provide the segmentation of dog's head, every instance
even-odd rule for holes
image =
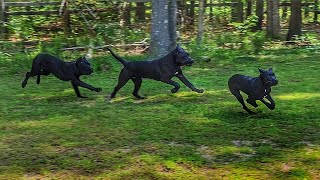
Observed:
[[[183,48],[182,49],[178,43],[177,46],[175,50],[176,61],[179,65],[180,66],[193,66],[191,65],[195,62],[194,61],[189,55],[189,53],[187,53]]]
[[[259,68],[260,76],[262,79],[263,83],[269,86],[274,86],[278,84],[278,80],[277,80],[272,68],[269,68],[269,70],[266,70],[266,71]]]
[[[79,74],[84,75],[89,75],[93,73],[93,67],[92,69],[91,65],[85,57],[81,57],[77,59],[76,62],[76,66],[78,70]]]

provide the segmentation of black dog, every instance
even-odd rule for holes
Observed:
[[[177,92],[181,86],[176,82],[170,79],[174,77],[174,76],[178,77],[183,83],[193,91],[195,91],[202,94],[204,90],[195,88],[186,78],[183,74],[180,67],[185,65],[190,66],[195,62],[190,58],[188,53],[178,45],[172,52],[159,59],[150,61],[141,61],[129,62],[120,57],[114,53],[111,49],[107,48],[111,53],[113,57],[122,63],[124,67],[121,71],[118,80],[118,85],[114,89],[112,93],[110,98],[114,98],[117,92],[131,79],[135,85],[133,93],[134,96],[139,99],[143,99],[145,97],[139,96],[138,92],[141,86],[142,78],[147,78],[163,82],[171,85],[175,87],[170,91],[173,93]]]
[[[32,65],[31,72],[27,72],[24,80],[22,83],[22,89],[26,86],[28,79],[31,77],[37,76],[37,84],[40,84],[40,76],[43,75],[48,76],[51,72],[55,76],[61,80],[66,81],[70,81],[78,98],[88,98],[81,95],[78,86],[86,88],[99,93],[103,89],[99,88],[96,88],[92,86],[81,81],[79,78],[82,75],[89,75],[93,73],[93,70],[90,64],[84,56],[80,58],[75,61],[69,62],[65,62],[53,56],[46,54],[39,54],[34,58]]]
[[[240,93],[240,89],[243,92],[248,95],[248,99],[246,101],[250,104],[256,108],[258,105],[256,104],[256,100],[259,100],[266,105],[269,109],[273,110],[275,107],[275,102],[272,98],[270,94],[271,90],[271,86],[274,86],[278,84],[278,81],[271,67],[269,70],[265,71],[261,69],[259,69],[260,73],[259,77],[254,77],[254,78],[242,75],[236,74],[231,77],[228,82],[228,84],[230,91],[237,99],[242,105],[244,110],[251,114],[255,114],[255,113],[248,109],[244,102],[244,101]],[[267,102],[263,99],[264,97],[270,101],[270,103]]]

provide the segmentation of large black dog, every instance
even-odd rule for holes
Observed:
[[[90,64],[84,56],[80,58],[75,61],[69,62],[65,62],[53,56],[46,54],[38,54],[33,61],[31,71],[26,73],[25,79],[22,83],[22,89],[26,86],[28,79],[31,77],[37,76],[37,84],[40,84],[40,76],[42,75],[46,76],[51,73],[55,76],[61,80],[66,81],[70,81],[78,98],[88,98],[81,95],[78,86],[86,88],[99,93],[103,89],[99,88],[96,88],[92,86],[81,81],[79,78],[82,75],[89,75],[93,73],[93,70]]]
[[[181,86],[176,82],[170,79],[174,77],[174,76],[179,78],[183,83],[193,91],[200,93],[203,93],[203,90],[195,88],[185,77],[182,72],[181,66],[191,66],[194,62],[186,51],[178,45],[172,52],[159,59],[150,61],[139,61],[129,62],[125,60],[117,55],[109,48],[106,48],[112,53],[113,57],[122,63],[124,67],[121,71],[118,79],[118,83],[111,95],[110,98],[114,98],[117,92],[131,79],[134,84],[134,89],[133,94],[136,98],[141,99],[145,98],[138,94],[142,82],[142,78],[147,78],[163,82],[171,85],[175,87],[170,91],[173,93],[177,92]]]
[[[248,95],[248,99],[246,101],[250,104],[256,108],[258,105],[256,104],[256,100],[259,100],[266,105],[269,109],[273,110],[275,107],[275,102],[272,98],[270,94],[271,90],[271,86],[274,86],[278,84],[278,80],[277,80],[272,68],[269,68],[271,69],[264,71],[266,70],[259,69],[260,73],[259,77],[254,77],[254,78],[242,75],[236,74],[231,77],[228,82],[228,84],[230,91],[237,99],[242,105],[244,110],[251,114],[255,114],[255,113],[248,109],[244,102],[244,101],[240,93],[240,91],[241,91]],[[266,98],[270,103],[267,102],[263,99]]]

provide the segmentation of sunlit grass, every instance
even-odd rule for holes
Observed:
[[[148,98],[139,101],[132,96],[133,85],[130,81],[112,101],[105,100],[116,84],[121,65],[110,59],[110,70],[88,76],[83,80],[95,86],[104,88],[102,92],[98,93],[81,88],[81,93],[90,98],[86,99],[77,99],[69,82],[60,81],[51,76],[43,77],[39,86],[35,82],[36,78],[31,78],[26,88],[22,89],[20,85],[27,67],[21,66],[18,72],[12,73],[8,66],[1,71],[0,87],[2,96],[0,102],[0,179],[163,179],[320,179],[320,140],[319,77],[319,54],[307,53],[291,55],[269,55],[257,56],[251,61],[240,60],[216,61],[199,63],[192,67],[184,67],[184,74],[197,87],[205,90],[204,94],[193,92],[182,84],[178,79],[174,78],[182,87],[176,94],[171,94],[171,86],[151,80],[144,80],[140,94]],[[236,73],[252,76],[258,76],[258,68],[274,67],[280,85],[273,87],[272,94],[276,102],[276,109],[271,111],[260,102],[258,109],[248,106],[258,115],[249,115],[243,110],[241,105],[229,91],[227,85],[228,78]]]
[[[296,100],[303,99],[303,100],[315,98],[320,98],[320,93],[291,93],[283,95],[278,95],[277,98],[279,98],[281,100]]]

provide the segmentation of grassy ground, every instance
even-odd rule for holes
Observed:
[[[105,96],[111,92],[117,81],[117,76],[121,67],[112,57],[95,58],[93,62],[98,61],[113,62],[104,71],[82,79],[86,82],[103,89],[102,93],[95,93],[85,89],[81,89],[82,94],[89,96],[89,99],[77,99],[70,84],[58,80],[52,76],[43,77],[40,85],[35,85],[36,78],[31,78],[26,88],[22,90],[20,85],[28,66],[14,67],[0,65],[0,87],[1,91],[0,110],[0,179],[87,179],[91,178],[114,179],[284,179],[320,179],[320,110],[319,106],[320,94],[319,78],[320,66],[320,53],[305,53],[289,54],[278,53],[250,58],[237,58],[228,61],[214,60],[208,63],[203,62],[184,69],[185,74],[196,87],[206,89],[204,94],[193,93],[183,85],[179,92],[175,94],[170,93],[171,86],[145,79],[140,93],[149,97],[145,100],[136,100],[131,95],[133,84],[129,83],[120,91],[116,99],[111,102],[105,102]],[[273,67],[280,84],[273,88],[272,94],[277,104],[275,110],[271,111],[261,104],[256,110],[257,115],[248,115],[227,89],[227,80],[232,74],[239,73],[254,76],[258,75],[258,67],[265,68]]]

